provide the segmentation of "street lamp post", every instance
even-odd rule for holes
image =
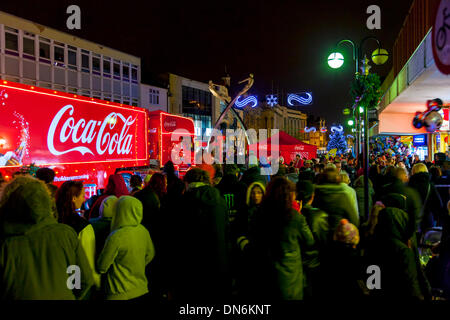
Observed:
[[[368,115],[368,106],[363,106],[363,117],[364,139],[361,139],[360,136],[361,120],[358,104],[362,97],[358,97],[361,98],[355,103],[353,111],[358,115],[355,118],[355,124],[357,128],[357,134],[359,138],[358,145],[358,159],[359,156],[362,140],[364,141],[363,156],[364,180],[364,209],[365,217],[369,217],[369,179],[368,175],[369,167],[369,148]],[[336,46],[336,49],[340,44],[348,43],[352,46],[353,52],[353,59],[355,63],[355,77],[358,77],[359,73],[359,62],[361,61],[363,65],[361,69],[363,75],[368,75],[370,67],[368,61],[366,57],[362,61],[362,49],[365,42],[369,40],[375,40],[378,45],[378,49],[372,54],[372,58],[375,64],[383,64],[387,61],[388,57],[387,51],[381,48],[381,44],[379,40],[371,35],[361,40],[358,46],[351,40],[345,39],[340,41]],[[342,66],[344,62],[343,56],[335,50],[329,57],[328,60],[330,67],[336,69]]]

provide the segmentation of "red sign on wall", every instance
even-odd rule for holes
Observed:
[[[26,165],[33,163],[37,165],[100,162],[133,161],[147,161],[147,115],[144,109],[108,104],[103,101],[61,93],[54,91],[26,86],[4,81],[0,83],[0,166]]]
[[[441,0],[441,1],[436,13],[435,20],[432,32],[432,42],[433,54],[436,65],[441,72],[445,74],[450,74],[450,0]]]

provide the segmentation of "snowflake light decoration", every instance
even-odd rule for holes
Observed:
[[[266,98],[267,104],[272,107],[278,104],[278,98],[277,96],[272,94],[273,95],[267,95]]]

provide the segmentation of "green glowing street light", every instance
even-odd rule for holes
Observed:
[[[362,113],[364,112],[364,108],[360,106],[359,108],[359,112]]]
[[[353,126],[354,125],[354,121],[352,120],[348,120],[348,124],[349,126]]]
[[[337,52],[330,54],[330,56],[328,58],[328,64],[331,68],[336,69],[340,68],[343,64],[344,62],[344,58],[342,54],[338,52]]]

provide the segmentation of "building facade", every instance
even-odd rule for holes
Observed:
[[[327,138],[328,132],[321,132],[321,128],[326,128],[326,123],[325,119],[321,118],[320,118],[316,120],[309,119],[307,128],[311,128],[313,127],[317,130],[314,132],[315,131],[308,132],[304,132],[305,139],[304,142],[308,143],[317,147],[319,151],[325,151],[327,146],[328,141]]]
[[[284,131],[290,135],[302,141],[307,138],[303,132],[307,122],[307,115],[298,110],[293,109],[283,106],[277,105],[273,107],[268,106],[265,102],[260,107],[252,108],[247,106],[244,110],[244,122],[247,129],[251,128],[256,130],[263,129],[278,129]],[[268,136],[270,136],[272,132],[268,131]]]
[[[73,36],[0,11],[0,77],[5,80],[91,97],[136,106],[140,105],[140,84],[141,62],[140,58],[82,39]]]
[[[174,114],[190,117],[194,120],[194,123],[197,137],[205,137],[210,135],[215,123],[218,119],[222,111],[226,105],[218,98],[213,95],[209,89],[209,84],[190,79],[169,73],[167,78],[168,78],[169,85],[168,112]],[[223,86],[219,86],[221,91],[227,89]]]
[[[140,84],[140,107],[146,108],[150,111],[154,111],[159,110],[166,112],[168,112],[168,91],[167,89],[149,85],[145,84]]]

